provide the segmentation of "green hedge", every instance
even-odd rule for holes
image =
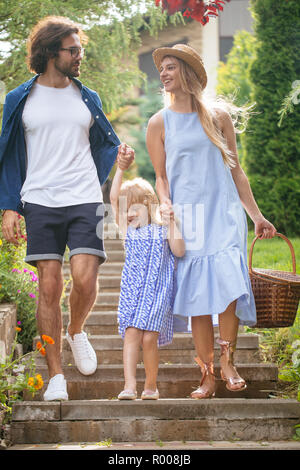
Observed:
[[[252,92],[251,101],[255,101],[257,114],[250,119],[244,140],[245,146],[245,162],[248,175],[254,195],[263,214],[276,226],[277,230],[289,235],[300,234],[300,105],[295,106],[293,113],[289,114],[279,127],[279,111],[286,95],[291,91],[293,82],[300,79],[300,4],[298,0],[281,1],[275,0],[252,0],[251,5],[252,13],[255,20],[254,26],[256,38],[256,54],[250,70],[250,79],[252,83]]]

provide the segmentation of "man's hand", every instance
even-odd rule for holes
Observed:
[[[19,245],[19,241],[17,240],[21,238],[21,230],[17,212],[10,210],[6,210],[2,218],[2,232],[4,237],[9,243],[13,243],[15,245]]]
[[[117,158],[117,162],[120,169],[124,171],[127,170],[134,160],[135,153],[133,149],[125,143],[121,143],[119,147]]]

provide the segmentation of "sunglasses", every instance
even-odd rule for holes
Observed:
[[[63,48],[59,49],[62,50],[69,51],[71,56],[74,57],[78,57],[79,55],[83,56],[85,51],[85,49],[80,47],[71,47],[69,48]]]

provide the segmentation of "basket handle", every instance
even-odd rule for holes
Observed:
[[[291,242],[290,241],[287,237],[282,234],[278,232],[276,232],[275,235],[280,237],[286,241],[290,249],[292,258],[293,270],[293,274],[296,274],[296,262],[294,249]],[[257,240],[259,237],[260,236],[256,236],[252,242],[249,253],[249,271],[252,272],[252,257],[254,245]]]

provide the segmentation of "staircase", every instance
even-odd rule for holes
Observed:
[[[77,371],[69,346],[64,337],[62,358],[69,396],[69,402],[42,402],[42,392],[34,397],[34,401],[30,399],[14,404],[11,427],[13,444],[85,442],[97,442],[109,439],[113,442],[178,441],[227,441],[231,440],[254,441],[275,441],[291,439],[294,433],[294,426],[300,422],[300,404],[295,400],[268,398],[277,388],[277,365],[260,362],[258,336],[254,334],[246,334],[240,329],[238,339],[235,361],[241,376],[248,382],[247,390],[230,394],[221,380],[217,380],[217,390],[215,399],[193,400],[189,398],[191,391],[199,385],[200,371],[194,360],[195,353],[191,334],[175,334],[173,343],[161,349],[158,383],[161,398],[157,401],[120,401],[115,398],[123,388],[122,342],[117,329],[117,312],[121,273],[124,260],[124,253],[121,240],[111,238],[107,231],[105,247],[109,259],[99,268],[99,291],[97,299],[84,327],[97,354],[98,366],[96,373],[91,376],[83,376]],[[37,360],[37,373],[41,373],[46,383],[48,375],[45,360],[41,355]],[[140,397],[145,377],[143,367],[139,363],[137,373],[137,390]],[[219,346],[215,345],[216,373],[219,378]],[[70,315],[63,313],[63,321],[65,328]],[[69,265],[65,262],[64,275],[69,277]]]

